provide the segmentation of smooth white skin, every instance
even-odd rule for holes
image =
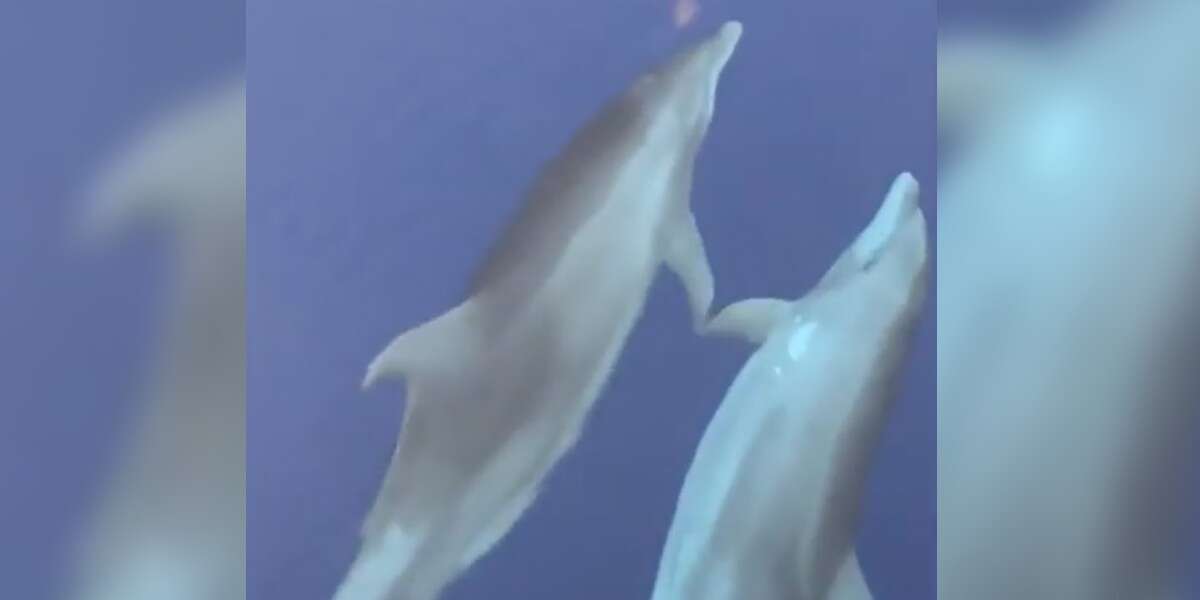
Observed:
[[[894,382],[927,290],[926,224],[917,203],[917,182],[906,174],[898,178],[878,214],[815,289],[794,302],[758,299],[734,304],[715,317],[709,330],[763,341],[735,379],[703,437],[684,483],[658,573],[653,600],[806,600],[871,598],[852,549],[868,468],[893,396]]]
[[[169,301],[147,387],[148,400],[104,502],[83,540],[82,571],[72,596],[84,600],[179,600],[245,597],[244,307],[245,237],[245,85],[240,78],[189,97],[132,138],[88,189],[90,200],[79,231],[85,244],[96,244],[115,236],[136,221],[148,221],[170,230],[171,251]]]
[[[939,57],[939,101],[961,109],[954,116],[965,150],[941,169],[938,308],[938,594],[950,598],[1051,598],[1064,600],[1165,597],[1174,585],[1172,542],[1183,499],[1177,483],[1196,424],[1194,356],[1197,328],[1195,260],[1200,247],[1200,71],[1200,3],[1168,1],[1119,3],[1045,52],[1015,43],[994,43],[982,54],[978,44],[943,43]],[[995,101],[982,104],[960,100],[982,90],[975,64],[1007,64],[999,79],[983,86]]]
[[[524,213],[503,237],[477,279],[472,296],[453,310],[399,337],[367,368],[366,386],[383,377],[405,377],[408,385],[408,410],[392,463],[365,527],[363,549],[336,595],[337,600],[425,600],[436,597],[444,586],[500,540],[533,501],[546,474],[575,441],[643,307],[655,273],[664,263],[680,276],[687,291],[697,326],[705,321],[713,293],[712,275],[689,207],[692,164],[712,116],[718,78],[741,36],[741,25],[729,22],[715,35],[643,77],[582,130],[561,155],[547,167],[528,199]]]

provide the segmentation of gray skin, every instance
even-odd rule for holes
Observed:
[[[707,328],[710,334],[739,336],[761,345],[738,374],[703,437],[685,481],[658,572],[653,600],[784,600],[863,599],[872,597],[858,567],[853,547],[869,465],[894,394],[895,381],[927,290],[926,224],[917,203],[917,182],[907,174],[898,177],[876,217],[813,290],[795,301],[752,299],[730,305],[714,318]]]
[[[169,301],[146,387],[146,402],[109,489],[81,542],[80,575],[73,583],[73,597],[83,600],[196,600],[245,598],[245,306],[245,84],[241,77],[195,93],[151,122],[117,152],[86,191],[90,201],[80,222],[80,242],[93,249],[141,220],[168,230],[171,251]]]
[[[964,148],[940,168],[938,335],[938,594],[947,598],[1059,600],[1163,598],[1175,593],[1178,533],[1187,497],[1182,488],[1196,433],[1198,324],[1196,262],[1200,249],[1200,51],[1200,3],[1173,0],[1115,3],[1045,49],[1000,38],[947,37],[939,51],[939,104],[956,107],[950,117]]]
[[[534,500],[544,478],[575,441],[643,307],[653,279],[664,264],[683,280],[697,327],[706,319],[713,295],[713,279],[690,207],[693,164],[712,117],[718,79],[741,36],[741,24],[731,22],[707,39],[644,76],[602,110],[546,168],[533,187],[523,212],[498,242],[464,302],[443,315],[399,336],[369,365],[364,387],[384,378],[405,377],[408,390],[407,412],[392,463],[364,529],[363,548],[335,597],[339,600],[428,600],[500,540]]]

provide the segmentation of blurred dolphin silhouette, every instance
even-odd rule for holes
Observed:
[[[1172,0],[1111,3],[1067,35],[1039,46],[1000,37],[949,36],[939,44],[939,124],[957,129],[963,149],[940,166],[938,332],[938,595],[949,598],[1082,600],[1100,598],[1162,598],[1177,592],[1177,546],[1187,460],[1196,460],[1187,444],[1196,434],[1197,344],[1200,339],[1196,261],[1200,248],[1200,3]]]
[[[732,304],[720,312],[709,325],[710,333],[741,336],[760,346],[735,379],[703,437],[684,484],[659,569],[653,600],[807,600],[871,598],[853,548],[867,472],[893,395],[893,386],[926,293],[927,277],[925,219],[917,203],[918,188],[915,179],[905,173],[896,180],[875,217],[814,289],[797,300],[751,299]]]
[[[742,34],[741,24],[729,21],[712,36],[645,75],[595,117],[545,169],[533,189],[522,214],[503,236],[476,278],[468,299],[447,313],[399,336],[370,364],[363,385],[369,386],[382,377],[405,377],[408,388],[408,409],[389,472],[364,527],[364,545],[336,597],[340,600],[425,600],[436,597],[445,585],[498,542],[533,501],[545,476],[575,441],[644,305],[654,275],[663,263],[682,279],[697,328],[706,321],[713,294],[713,279],[690,206],[693,165],[713,114],[718,79]]]
[[[147,402],[101,506],[81,543],[81,579],[74,582],[74,597],[84,600],[197,600],[245,598],[245,352],[245,83],[240,77],[184,98],[130,139],[86,190],[90,200],[77,229],[83,243],[96,244],[111,238],[140,220],[168,229],[171,255],[169,301],[147,387]]]

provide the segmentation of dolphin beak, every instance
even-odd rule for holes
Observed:
[[[737,21],[729,21],[723,25],[710,42],[712,55],[714,59],[713,66],[715,72],[719,73],[727,64],[743,34],[743,25]]]
[[[857,262],[864,267],[873,263],[881,254],[902,227],[918,209],[919,184],[911,174],[906,172],[896,178],[876,214],[855,241],[851,249]]]
[[[686,70],[691,76],[702,80],[706,79],[710,104],[709,109],[711,114],[712,100],[715,94],[720,76],[731,57],[742,35],[743,28],[740,22],[731,21],[724,24],[714,35],[697,47],[695,51],[688,56]]]

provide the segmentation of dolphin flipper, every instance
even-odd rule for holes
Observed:
[[[706,321],[714,296],[714,277],[707,256],[702,236],[699,232],[693,213],[687,211],[679,217],[667,223],[664,254],[663,258],[667,268],[678,276],[686,292],[693,320],[693,327],[700,331]]]
[[[791,314],[793,305],[790,301],[772,298],[753,298],[733,303],[720,311],[704,328],[704,334],[741,338],[756,346],[762,344],[775,326]]]

